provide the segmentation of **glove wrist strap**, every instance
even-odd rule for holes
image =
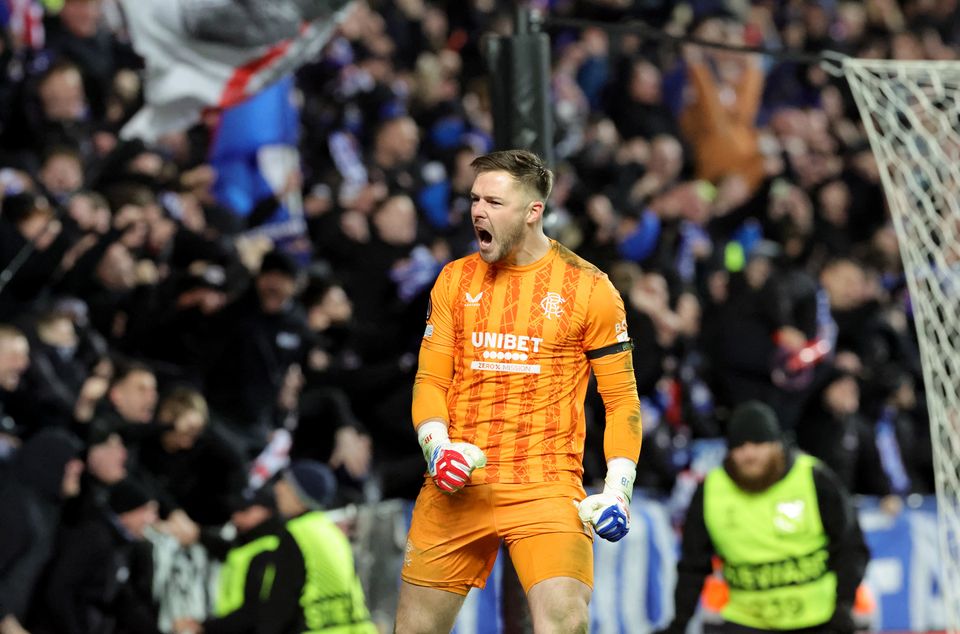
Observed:
[[[421,424],[417,429],[418,437],[418,441],[421,447],[425,460],[429,465],[434,449],[439,445],[451,442],[450,441],[446,424],[440,421],[432,420]]]
[[[608,461],[608,467],[604,487],[604,493],[616,495],[622,495],[628,503],[631,501],[636,473],[636,463],[627,458],[614,458]]]

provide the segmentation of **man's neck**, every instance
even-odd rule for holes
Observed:
[[[548,237],[540,231],[529,236],[510,257],[506,258],[504,263],[510,266],[525,266],[536,262],[546,255],[551,250],[551,243]]]

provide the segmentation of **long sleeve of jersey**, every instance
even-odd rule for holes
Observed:
[[[604,437],[604,452],[607,460],[618,457],[625,457],[637,463],[642,440],[642,427],[639,401],[630,350],[594,360],[591,365],[597,380],[597,386],[604,403],[606,422]]]
[[[446,403],[446,394],[452,380],[453,366],[453,358],[446,354],[422,347],[419,356],[419,367],[415,378],[413,392],[412,418],[415,428],[428,419],[438,419],[444,421],[450,421]]]
[[[447,407],[447,392],[451,385],[454,373],[454,328],[448,290],[449,276],[446,268],[431,292],[427,314],[427,322],[419,355],[419,363],[413,390],[412,419],[415,428],[428,419],[438,419],[449,423],[449,413]]]
[[[597,284],[591,296],[585,339],[585,352],[597,381],[598,390],[604,402],[606,422],[604,436],[604,449],[606,460],[621,457],[637,462],[642,441],[642,426],[639,400],[631,352],[633,346],[627,331],[625,311],[622,298],[605,275]]]

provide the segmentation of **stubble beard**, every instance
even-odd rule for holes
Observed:
[[[509,259],[518,245],[522,243],[524,235],[524,223],[521,218],[515,225],[508,228],[502,240],[498,240],[499,244],[492,259],[483,258],[488,264],[501,263],[509,264]]]

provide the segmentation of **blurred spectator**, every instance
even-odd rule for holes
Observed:
[[[625,64],[624,77],[620,84],[621,90],[611,91],[609,109],[623,139],[631,139],[638,136],[648,140],[664,135],[676,138],[680,136],[677,122],[669,109],[663,102],[661,87],[661,71],[649,60],[639,59]]]
[[[103,379],[90,383],[84,392],[90,370],[79,352],[80,339],[74,325],[71,314],[57,307],[40,316],[36,323],[36,339],[31,348],[31,360],[29,372],[30,395],[37,412],[37,421],[44,426],[69,427],[78,413],[83,414],[89,409],[92,414],[92,407],[105,391],[107,385]]]
[[[263,589],[266,560],[261,554],[276,549],[279,542],[278,536],[283,529],[283,520],[277,515],[276,502],[271,490],[263,489],[255,493],[239,497],[230,519],[237,532],[236,537],[229,545],[220,574],[213,616],[203,621],[201,629],[206,634],[225,634],[250,631],[250,625],[255,622],[257,608]],[[194,624],[186,619],[174,624],[174,632],[189,631]]]
[[[137,465],[140,445],[145,439],[158,433],[156,426],[150,424],[153,420],[154,412],[157,402],[157,387],[155,375],[148,366],[135,362],[122,362],[117,364],[106,394],[106,398],[101,402],[87,432],[100,437],[104,434],[117,433],[122,437],[131,453],[129,467],[134,470]]]
[[[730,53],[688,44],[683,49],[693,95],[680,116],[681,127],[693,147],[698,176],[718,184],[728,178],[741,179],[749,190],[756,189],[763,177],[762,159],[757,142],[757,130],[755,124],[763,87],[763,75],[756,57]],[[705,15],[691,30],[692,35],[704,41],[736,45],[743,45],[743,26],[727,12]]]
[[[89,105],[81,71],[73,62],[63,59],[56,62],[39,78],[36,88],[36,94],[39,101],[39,111],[29,110],[23,114],[28,118],[23,127],[12,127],[6,131],[15,136],[12,147],[24,147],[36,151],[57,145],[64,145],[79,148],[85,159],[92,158],[94,151],[92,144],[93,123],[90,118]],[[78,3],[92,0],[72,0]]]
[[[403,193],[389,197],[374,208],[368,220],[361,212],[352,210],[344,213],[339,226],[330,228],[321,245],[333,265],[346,271],[344,283],[354,307],[355,317],[363,323],[372,323],[392,335],[384,339],[387,344],[392,337],[394,344],[384,352],[394,352],[399,347],[404,351],[411,349],[410,324],[404,316],[413,316],[417,323],[422,320],[430,280],[434,279],[440,268],[434,255],[417,242],[418,235],[416,209],[411,198]],[[407,339],[397,338],[407,333]],[[411,304],[414,299],[419,299],[419,303]]]
[[[803,450],[820,459],[834,471],[847,490],[858,494],[884,496],[884,509],[899,510],[898,504],[892,496],[894,489],[879,455],[872,427],[859,415],[860,403],[860,388],[855,376],[835,368],[825,378],[822,386],[811,399],[809,407],[796,431],[798,446]]]
[[[202,525],[221,525],[229,519],[231,509],[230,504],[245,486],[243,458],[227,443],[209,429],[209,415],[206,401],[200,393],[188,388],[176,388],[162,399],[157,411],[158,433],[144,440],[139,449],[139,470],[143,479],[152,485],[163,516],[167,516],[173,510],[180,509],[194,521]]]
[[[21,417],[22,412],[18,411],[22,401],[18,392],[22,378],[30,364],[30,350],[27,338],[20,330],[12,326],[0,324],[0,409],[0,440],[8,446],[18,444],[20,436],[29,430],[36,424],[32,416],[18,422],[14,416]]]
[[[45,197],[29,192],[25,192],[4,198],[0,220],[0,267],[10,269],[11,277],[1,290],[0,301],[0,313],[8,319],[25,311],[29,302],[36,300],[49,292],[53,277],[68,246],[61,234],[61,224],[56,216],[56,212]]]
[[[31,626],[36,634],[62,632],[95,632],[107,634],[159,634],[156,611],[150,595],[150,569],[143,570],[145,557],[139,551],[145,539],[145,530],[157,521],[157,504],[145,487],[134,480],[124,478],[112,487],[106,504],[80,524],[61,531],[55,560],[47,575],[43,605]]]
[[[783,297],[783,290],[776,282],[776,262],[781,250],[775,243],[765,242],[754,246],[742,271],[731,276],[728,296],[716,314],[705,321],[703,339],[707,352],[714,361],[713,382],[716,387],[718,399],[725,404],[733,405],[753,398],[767,403],[780,404],[780,391],[772,382],[773,361],[778,342],[790,350],[796,350],[806,342],[805,334],[791,325]]]
[[[210,405],[212,419],[232,440],[237,450],[247,458],[257,454],[266,444],[269,433],[278,422],[279,413],[278,398],[292,366],[302,364],[306,352],[307,332],[305,317],[295,298],[298,290],[299,268],[291,257],[279,251],[273,251],[265,256],[251,288],[240,298],[217,314],[215,322],[219,331],[217,346],[212,352],[206,374],[205,393]]]
[[[275,581],[257,609],[256,631],[266,634],[302,630],[320,630],[348,625],[358,633],[371,634],[377,631],[370,619],[360,582],[356,574],[350,545],[342,531],[325,516],[323,510],[333,498],[335,484],[331,472],[317,462],[299,461],[291,464],[274,486],[278,511],[286,522],[276,549],[264,554],[265,564],[275,568]],[[335,609],[323,608],[333,601],[340,607]]]
[[[170,303],[160,305],[156,311],[137,315],[128,335],[128,342],[132,348],[164,370],[170,380],[187,383],[201,388],[203,384],[205,370],[210,361],[210,354],[221,336],[215,315],[227,305],[230,280],[226,267],[211,260],[194,260],[181,274],[170,280],[166,290],[171,297]]]
[[[0,490],[0,508],[4,508],[4,520],[0,526],[0,624],[4,631],[20,632],[17,626],[24,622],[39,576],[53,553],[57,527],[63,502],[79,493],[83,463],[78,457],[81,447],[77,438],[62,430],[51,429],[40,431],[28,440],[9,463],[1,466],[4,470]]]
[[[59,57],[72,60],[81,69],[87,94],[89,95],[93,112],[98,118],[104,116],[107,98],[115,70],[115,50],[119,44],[101,21],[103,0],[65,0],[59,13],[46,21],[47,47]]]
[[[72,194],[80,189],[84,183],[84,173],[81,156],[76,150],[65,146],[54,146],[46,151],[40,167],[39,176],[39,184],[46,195],[58,206],[64,205]]]
[[[339,494],[345,498],[356,497],[360,485],[370,471],[375,450],[385,494],[407,496],[419,489],[420,467],[412,465],[417,453],[411,450],[409,442],[414,439],[412,426],[396,426],[393,412],[409,407],[411,374],[415,360],[412,355],[383,357],[382,349],[395,344],[385,340],[391,335],[353,317],[352,302],[341,285],[332,279],[313,282],[303,295],[314,343],[305,372],[306,382],[299,409],[299,418],[291,451],[294,456],[326,461],[335,469],[340,483]],[[372,389],[380,395],[378,399],[369,399]]]
[[[85,468],[81,480],[81,489],[79,494],[65,505],[63,516],[63,524],[67,526],[75,526],[100,515],[107,505],[111,488],[127,477],[127,450],[123,440],[118,433],[97,430],[90,434],[85,443]]]

